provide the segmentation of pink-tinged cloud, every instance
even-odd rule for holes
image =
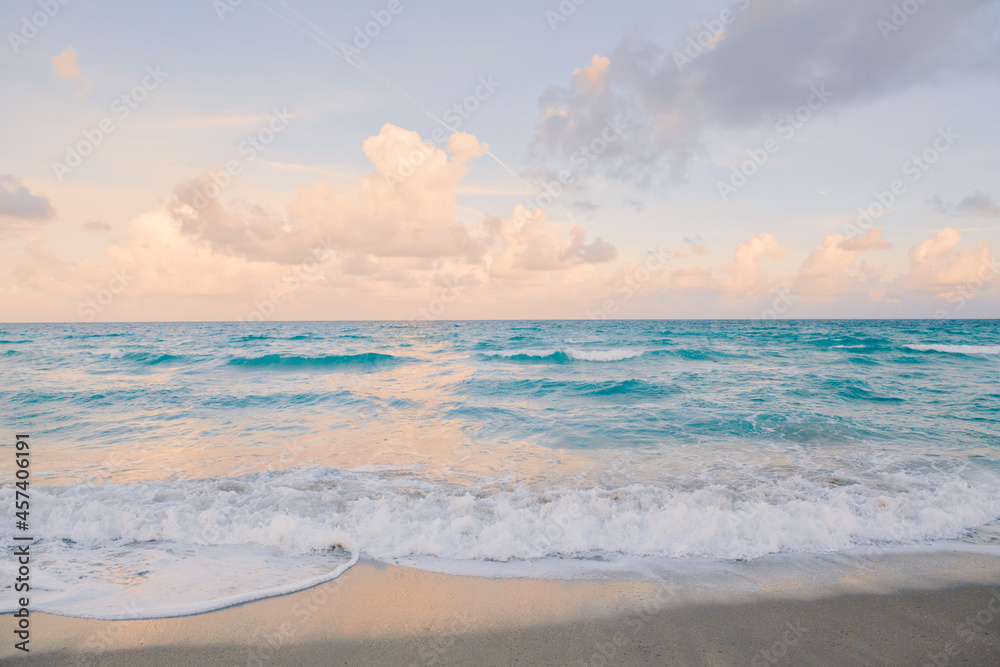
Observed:
[[[419,134],[386,123],[378,134],[366,140],[362,148],[376,169],[363,180],[356,199],[325,181],[299,191],[284,217],[254,206],[223,204],[213,193],[206,176],[177,187],[168,209],[184,233],[224,254],[255,260],[295,264],[322,247],[343,256],[350,275],[374,275],[377,258],[420,258],[426,262],[450,259],[473,265],[488,265],[500,271],[555,271],[578,265],[611,261],[618,255],[614,246],[600,238],[587,243],[585,230],[578,226],[561,233],[553,228],[543,211],[533,216],[522,210],[505,223],[487,221],[473,226],[456,220],[456,187],[469,171],[469,161],[484,154],[488,147],[469,133],[454,133],[443,150],[423,141]]]
[[[81,87],[76,94],[82,99],[91,88],[92,84],[82,74],[79,69],[78,54],[71,45],[67,49],[51,59],[53,73],[61,79],[79,81]]]
[[[981,241],[970,246],[960,246],[962,239],[961,234],[955,229],[945,228],[928,238],[908,252],[909,270],[905,284],[910,290],[929,292],[940,298],[945,298],[956,288],[974,285],[978,288],[997,281],[1000,268],[988,244]]]
[[[720,291],[731,296],[750,296],[767,290],[769,282],[767,274],[759,267],[758,262],[766,258],[779,260],[784,258],[787,249],[778,243],[773,235],[769,233],[752,234],[749,241],[741,243],[737,248],[732,262],[725,263],[721,266],[720,277],[717,286]]]
[[[516,206],[511,219],[503,221],[496,219],[490,220],[490,229],[496,236],[501,249],[492,258],[490,265],[490,274],[496,277],[509,278],[524,277],[527,272],[557,271],[564,270],[580,264],[598,264],[614,260],[617,256],[617,249],[605,240],[599,238],[589,243],[585,242],[586,231],[579,225],[573,226],[568,233],[568,238],[552,227],[545,212],[540,210],[530,212],[522,206]]]
[[[223,202],[207,175],[175,187],[172,199],[156,210],[136,217],[128,223],[127,238],[106,248],[107,263],[64,263],[39,240],[28,245],[16,269],[19,287],[53,295],[81,294],[122,272],[129,277],[128,295],[139,300],[177,299],[181,302],[220,297],[234,303],[268,300],[287,302],[320,294],[348,309],[365,308],[373,316],[400,317],[415,304],[427,302],[442,290],[461,286],[465,297],[497,302],[514,293],[524,300],[563,301],[598,279],[595,266],[615,260],[618,250],[604,239],[587,240],[584,228],[551,222],[542,211],[531,214],[519,206],[507,220],[488,218],[478,225],[455,220],[455,189],[468,172],[470,162],[489,148],[469,133],[454,133],[443,150],[423,141],[418,134],[387,124],[363,146],[375,169],[361,182],[356,199],[325,181],[298,191],[284,216],[254,204]]]
[[[877,249],[887,249],[892,246],[883,239],[881,228],[870,228],[864,236],[846,237],[839,235],[828,236],[821,245],[813,250],[802,264],[796,277],[793,292],[798,295],[811,299],[823,301],[847,294],[851,294],[872,289],[872,281],[877,279],[877,270],[868,265],[858,262],[858,256],[864,252]]]
[[[591,61],[591,65],[584,68],[579,68],[574,70],[571,76],[572,86],[582,94],[587,95],[599,95],[604,91],[605,81],[605,74],[610,64],[610,59],[599,55],[595,54]]]
[[[207,176],[176,187],[170,213],[180,220],[185,234],[204,240],[222,252],[247,258],[295,264],[319,247],[379,257],[446,257],[463,256],[475,261],[484,251],[486,241],[455,219],[455,188],[468,171],[467,161],[482,154],[488,148],[471,135],[462,132],[452,136],[445,151],[422,140],[419,134],[386,123],[379,133],[365,141],[362,148],[376,169],[363,180],[356,198],[324,181],[298,192],[284,216],[257,207],[225,204],[216,197]]]

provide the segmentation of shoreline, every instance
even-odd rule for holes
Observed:
[[[52,665],[319,665],[551,664],[704,665],[962,665],[1000,664],[1000,558],[956,553],[925,555],[900,562],[900,557],[882,557],[883,564],[909,572],[905,579],[891,577],[892,567],[877,567],[853,579],[842,578],[840,590],[823,585],[781,586],[750,592],[630,580],[499,579],[444,574],[363,560],[335,580],[299,592],[254,601],[198,615],[143,620],[103,621],[32,612],[30,655],[14,650],[11,640],[0,647],[0,661]],[[13,616],[5,614],[1,632],[11,638]],[[926,570],[944,573],[937,579],[925,577]]]

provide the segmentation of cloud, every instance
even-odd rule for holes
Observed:
[[[15,177],[8,174],[0,174],[0,227],[4,227],[3,218],[12,218],[20,220],[47,220],[55,217],[55,211],[49,199],[43,194],[34,194]]]
[[[80,71],[78,61],[78,55],[74,48],[70,46],[60,54],[52,58],[52,68],[55,75],[64,80],[75,80],[79,81],[81,87],[77,92],[77,96],[82,99],[91,88],[93,84],[84,77]]]
[[[870,101],[905,90],[950,73],[986,70],[995,75],[1000,49],[996,49],[995,18],[983,10],[993,4],[988,0],[957,0],[953,2],[922,4],[918,14],[886,41],[876,23],[892,15],[894,0],[825,0],[814,2],[770,0],[731,7],[734,17],[723,33],[713,32],[714,47],[690,52],[694,57],[684,62],[690,42],[680,39],[675,48],[627,37],[609,54],[594,57],[591,66],[573,72],[568,86],[550,86],[542,93],[533,154],[541,164],[559,164],[598,136],[608,119],[620,118],[626,129],[624,136],[596,159],[592,170],[613,180],[647,186],[683,176],[687,162],[699,149],[705,132],[715,129],[740,129],[772,124],[807,101],[812,86],[822,84],[832,96],[827,104],[832,108]]]
[[[716,286],[722,291],[733,296],[744,296],[756,294],[766,289],[768,285],[767,274],[757,265],[760,260],[767,258],[780,260],[784,258],[786,249],[778,243],[773,235],[769,233],[752,234],[749,241],[741,243],[737,248],[732,262],[723,263],[720,270],[721,276]]]
[[[17,298],[29,304],[28,289],[48,293],[51,301],[78,298],[88,286],[106,284],[117,271],[130,277],[129,294],[137,309],[173,300],[187,308],[201,308],[212,298],[230,308],[222,317],[244,317],[267,298],[283,304],[280,316],[344,316],[331,303],[350,308],[355,317],[404,317],[455,285],[477,290],[477,298],[494,305],[516,297],[537,305],[536,315],[549,312],[542,303],[553,302],[573,314],[566,302],[608,270],[597,268],[617,258],[616,246],[600,238],[589,240],[583,227],[550,221],[542,210],[530,215],[523,207],[515,208],[507,219],[488,215],[478,224],[455,220],[455,191],[473,159],[487,151],[487,146],[468,133],[454,133],[443,150],[424,142],[418,134],[388,124],[362,145],[374,168],[352,196],[325,181],[298,190],[283,214],[246,201],[224,202],[207,194],[218,191],[206,175],[176,186],[168,202],[129,221],[124,239],[105,248],[107,261],[63,262],[37,239],[25,247],[16,263]],[[99,219],[83,224],[88,231],[106,231],[111,227]],[[314,310],[294,310],[315,296]]]
[[[587,243],[585,230],[578,226],[560,234],[542,211],[530,216],[524,209],[505,222],[498,218],[484,219],[482,224],[466,224],[455,219],[456,189],[469,170],[469,161],[484,154],[488,147],[471,134],[460,132],[451,135],[444,150],[423,141],[419,134],[387,123],[378,134],[366,139],[362,147],[375,169],[361,182],[356,199],[324,180],[309,188],[300,189],[284,215],[247,203],[223,203],[207,194],[212,191],[207,175],[176,187],[168,209],[183,234],[208,244],[215,252],[255,260],[296,265],[319,248],[327,248],[345,258],[345,269],[352,275],[372,275],[380,258],[411,258],[418,261],[412,267],[447,259],[470,265],[490,265],[511,275],[521,272],[561,270],[580,265],[612,261],[618,254],[614,246],[601,238]],[[515,223],[521,214],[526,224]]]
[[[78,65],[78,55],[73,47],[71,46],[58,55],[52,58],[52,65],[54,73],[62,79],[74,79],[80,76]]]
[[[623,197],[623,202],[634,210],[638,213],[640,213],[644,210],[646,206],[645,201],[639,198],[635,198],[627,196]]]
[[[418,133],[386,124],[378,134],[364,141],[363,150],[376,168],[362,182],[355,198],[325,181],[299,191],[284,216],[257,206],[242,204],[224,204],[212,196],[207,175],[176,187],[170,209],[181,223],[184,232],[207,242],[220,251],[248,258],[295,264],[321,243],[338,250],[382,257],[429,257],[464,256],[474,260],[482,254],[487,240],[475,237],[465,225],[455,220],[455,188],[468,171],[468,161],[482,154],[488,148],[469,133],[455,133],[449,140],[446,151],[423,141]]]
[[[882,238],[882,229],[873,226],[863,237],[846,237],[836,234],[827,237],[822,243],[810,253],[801,266],[795,279],[793,290],[795,294],[817,300],[825,300],[863,290],[866,286],[872,290],[872,281],[877,279],[877,270],[866,264],[859,265],[856,261],[860,253],[875,249],[887,249],[892,246]]]
[[[619,253],[614,245],[600,238],[589,243],[585,242],[586,231],[579,225],[572,226],[565,237],[549,225],[548,217],[543,210],[529,211],[521,206],[516,206],[509,221],[494,218],[489,221],[489,228],[499,242],[501,249],[496,255],[490,257],[490,275],[503,278],[525,277],[525,272],[559,271],[583,264],[598,264],[614,260]]]
[[[712,269],[708,267],[686,267],[688,268],[671,269],[669,272],[670,286],[676,290],[680,290],[701,291],[707,289],[711,282],[712,278]]]
[[[962,235],[955,229],[945,228],[908,251],[909,271],[905,279],[906,287],[911,290],[932,292],[937,298],[945,298],[954,288],[982,282],[986,279],[996,280],[998,267],[993,254],[986,242],[978,242],[969,246],[961,246]]]
[[[144,296],[179,296],[198,297],[252,293],[263,284],[278,279],[284,267],[272,263],[235,256],[215,250],[210,243],[194,238],[183,231],[182,224],[164,208],[135,217],[128,225],[128,241],[126,245],[112,245],[105,250],[110,262],[107,270],[122,269],[137,278],[137,290]]]
[[[110,231],[112,226],[106,222],[99,219],[95,219],[84,222],[83,226],[84,230],[89,232],[102,233]]]
[[[945,201],[938,195],[929,201],[938,213],[957,216],[977,216],[1000,217],[1000,200],[994,199],[983,193],[978,191],[965,197],[956,203]]]
[[[594,55],[590,66],[574,70],[572,74],[572,85],[587,94],[598,95],[604,92],[605,88],[605,76],[610,64],[610,59],[598,55]]]
[[[61,261],[52,251],[44,249],[44,238],[32,236],[22,248],[20,257],[13,269],[13,274],[21,284],[37,290],[45,290],[50,287],[59,285],[63,278],[66,263]]]

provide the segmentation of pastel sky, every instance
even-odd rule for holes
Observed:
[[[612,3],[601,0],[475,2],[232,0],[163,2],[111,0],[8,0],[0,6],[0,313],[2,321],[285,320],[351,319],[997,317],[1000,307],[1000,2],[983,0],[744,0]]]

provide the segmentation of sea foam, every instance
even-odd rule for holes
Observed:
[[[945,353],[969,355],[1000,355],[1000,346],[966,345],[922,344],[906,345],[907,348],[919,351],[927,351]]]
[[[723,483],[710,477],[675,489],[637,483],[621,487],[555,488],[521,484],[467,486],[422,480],[393,473],[318,468],[248,474],[237,478],[45,487],[34,490],[35,551],[49,579],[34,596],[36,610],[108,618],[140,613],[116,608],[127,591],[142,592],[141,615],[148,617],[192,613],[304,587],[340,574],[359,555],[385,561],[426,556],[453,561],[528,561],[553,557],[588,558],[598,554],[631,557],[750,559],[776,553],[821,553],[846,550],[861,545],[913,545],[929,540],[954,539],[1000,515],[1000,475],[984,470],[945,473],[883,472],[836,480],[795,475]],[[0,490],[0,503],[12,502],[12,489]],[[10,579],[12,564],[2,561],[0,575]]]

